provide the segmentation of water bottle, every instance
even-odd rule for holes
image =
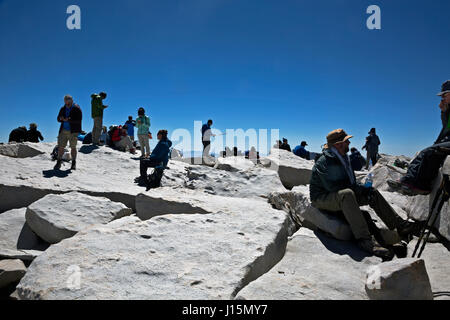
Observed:
[[[369,188],[371,188],[373,184],[373,173],[369,173],[366,177],[364,187]]]

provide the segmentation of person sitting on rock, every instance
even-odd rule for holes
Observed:
[[[391,251],[381,246],[370,232],[368,224],[359,207],[366,205],[370,205],[388,228],[392,230],[396,228],[399,235],[405,237],[411,233],[415,225],[401,218],[384,198],[379,191],[371,187],[365,187],[356,182],[355,175],[347,155],[351,137],[342,129],[337,129],[327,134],[327,143],[324,147],[323,153],[313,167],[310,183],[310,196],[312,205],[318,209],[334,212],[342,212],[350,227],[359,247],[367,252],[386,259],[390,259],[394,256]]]
[[[352,168],[355,171],[361,171],[363,167],[366,163],[366,160],[357,149],[353,147],[352,149],[351,147],[351,155],[349,156]]]
[[[293,151],[294,154],[304,159],[310,160],[310,152],[305,149],[306,146],[308,145],[306,141],[302,141],[300,145],[295,147]]]
[[[132,141],[131,140],[128,135],[127,131],[127,125],[123,126],[119,126],[113,130],[112,139],[115,147],[119,150],[125,151],[128,149],[130,153],[135,154],[135,148]]]
[[[439,107],[441,111],[442,129],[438,137],[432,146],[421,151],[417,157],[415,157],[409,165],[406,175],[398,181],[392,180],[387,181],[390,187],[394,190],[407,195],[419,195],[417,194],[427,195],[431,193],[433,182],[438,175],[440,168],[444,163],[448,153],[441,148],[450,149],[450,79],[442,84],[441,92],[437,94],[442,98]]]
[[[285,150],[291,152],[291,148],[289,144],[288,145],[288,140],[285,138],[281,139],[283,140],[283,142],[280,146],[279,149]]]
[[[167,130],[160,130],[157,135],[158,143],[152,152],[149,158],[142,158],[140,161],[140,178],[142,182],[148,186],[149,182],[147,175],[147,171],[150,167],[154,168],[159,167],[163,169],[166,167],[169,160],[169,156],[170,150],[172,143],[167,137],[168,133]]]
[[[37,126],[35,123],[31,123],[29,126],[29,130],[27,131],[26,140],[27,141],[34,143],[39,143],[39,142],[44,140],[44,139],[40,131],[37,130]]]
[[[27,135],[27,130],[25,126],[23,126],[12,130],[10,133],[9,138],[9,143],[13,142],[20,143],[26,141]]]

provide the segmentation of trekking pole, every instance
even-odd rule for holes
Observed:
[[[449,200],[450,196],[448,188],[450,187],[449,176],[445,174],[437,193],[434,198],[430,212],[425,224],[421,231],[419,239],[415,247],[412,257],[416,257],[415,256],[420,246],[420,251],[419,250],[418,257],[419,258],[424,250],[432,231],[432,229],[436,222],[440,214],[442,208],[445,202]]]

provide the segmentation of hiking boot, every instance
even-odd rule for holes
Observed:
[[[407,243],[404,241],[402,241],[393,245],[392,244],[392,249],[397,257],[398,258],[406,258],[407,256],[408,250]]]
[[[393,252],[381,246],[372,235],[371,238],[367,239],[359,239],[357,243],[358,247],[363,250],[367,252],[383,259],[383,261],[388,261],[392,260],[394,256]]]
[[[54,170],[60,170],[62,164],[62,160],[57,160],[57,162],[55,166],[54,165]]]
[[[398,235],[402,238],[408,238],[408,236],[413,235],[417,235],[417,234],[420,230],[422,226],[422,224],[421,223],[406,221],[408,220],[404,220],[396,227]]]
[[[76,160],[73,160],[72,163],[70,171],[71,170],[76,170]]]
[[[425,190],[418,188],[415,186],[409,183],[405,182],[401,180],[387,180],[387,182],[390,188],[404,195],[410,196],[421,195],[427,195],[431,193],[431,190]]]

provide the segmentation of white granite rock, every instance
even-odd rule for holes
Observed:
[[[433,298],[430,282],[423,259],[405,258],[379,264],[368,268],[365,288],[368,295],[371,300],[432,300]]]
[[[20,259],[26,261],[30,261],[40,254],[46,249],[48,248],[48,244],[46,243],[35,234],[27,224],[25,217],[26,208],[22,208],[20,209],[14,209],[0,214],[0,258],[15,259]]]
[[[365,271],[369,266],[379,264],[381,259],[374,257],[369,257],[351,242],[335,240],[326,236],[319,231],[315,233],[309,229],[301,228],[288,242],[286,253],[282,260],[267,273],[251,283],[238,293],[237,299],[256,300],[357,300],[368,299],[364,290],[365,278]]]
[[[30,143],[11,143],[7,144],[4,144],[0,145],[0,156],[3,156],[15,158],[28,158],[43,154],[44,153],[36,148],[35,149],[36,144]]]
[[[132,210],[121,203],[113,202],[106,198],[89,196],[78,192],[65,193],[67,194],[57,195],[50,194],[28,206],[26,214],[27,223],[38,236],[50,243],[57,243],[64,239],[71,237],[81,230],[97,224],[105,224],[113,220],[132,214]]]
[[[11,284],[19,281],[25,274],[27,269],[24,264],[21,260],[16,259],[14,260],[0,260],[0,288],[3,288]]]

